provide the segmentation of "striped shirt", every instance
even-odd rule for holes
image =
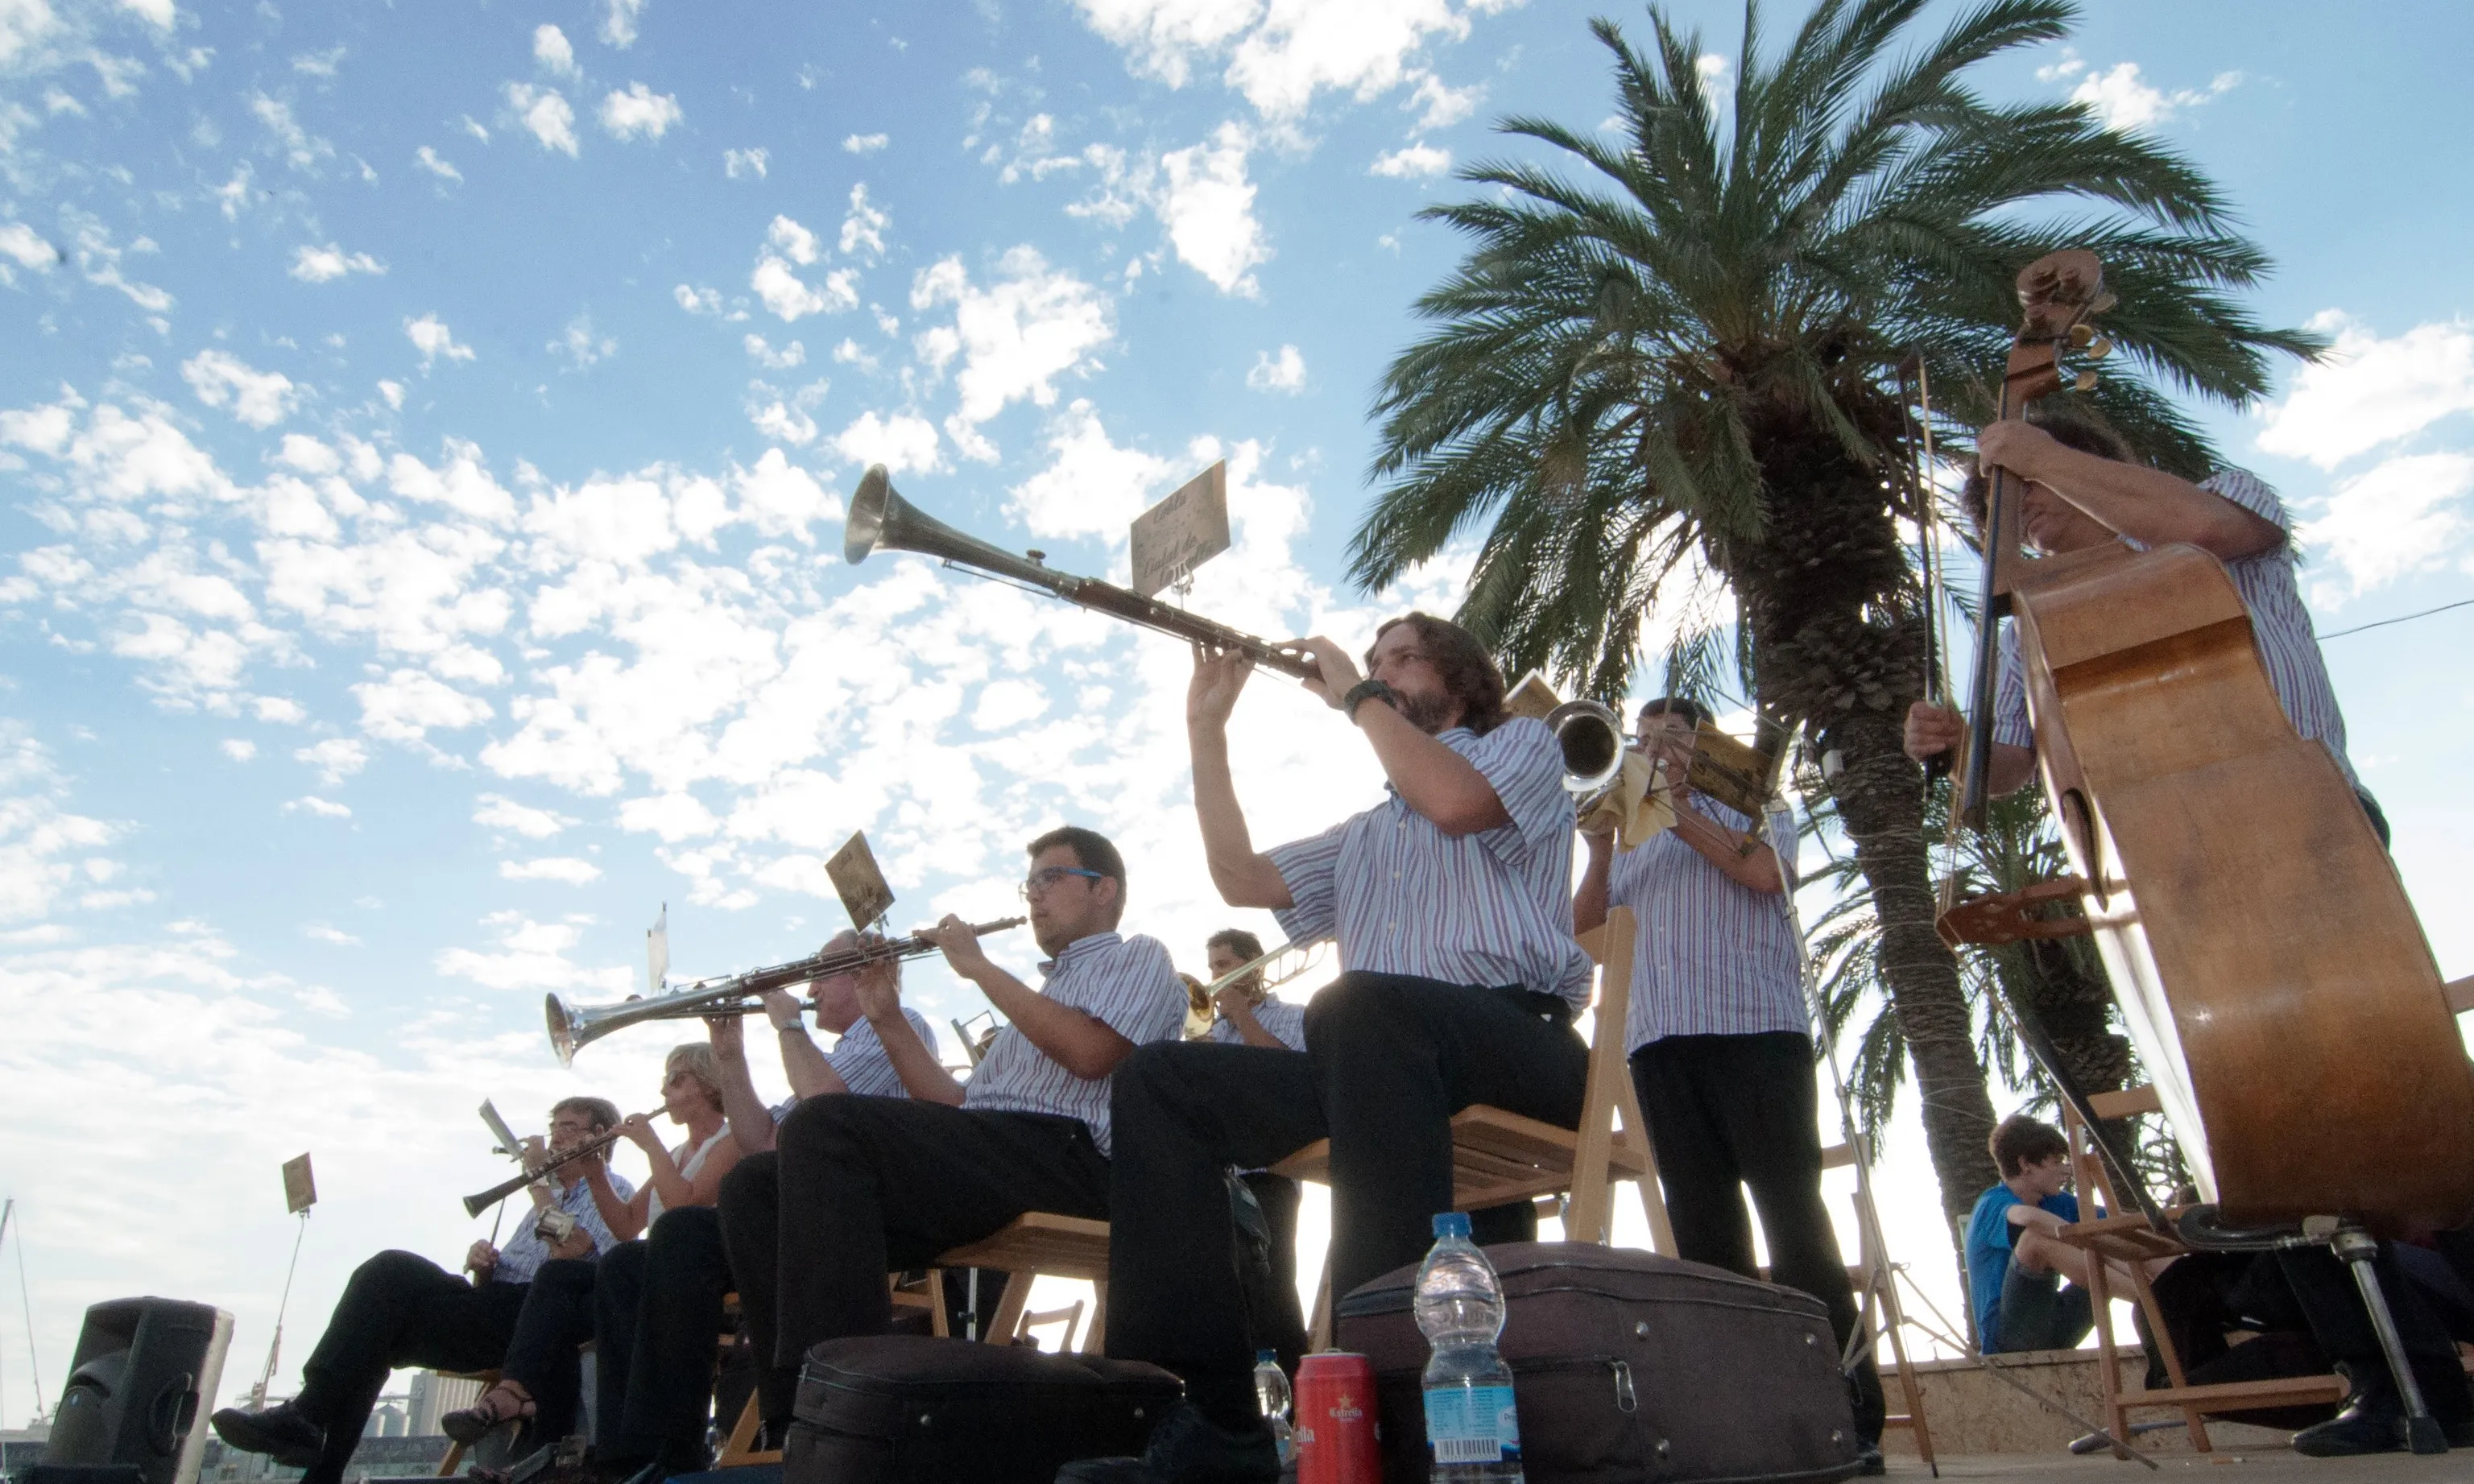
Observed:
[[[535,1230],[539,1213],[526,1199],[521,1229],[500,1249],[497,1262],[491,1271],[491,1282],[529,1283],[541,1266],[550,1258],[549,1247]],[[576,1218],[579,1229],[590,1235],[596,1257],[618,1244],[594,1202],[587,1180],[579,1178],[572,1184],[558,1186],[555,1175],[551,1176],[558,1208]],[[635,1189],[631,1181],[614,1170],[607,1175],[612,1189],[621,1203],[631,1200]]]
[[[1302,1052],[1306,1049],[1303,1007],[1273,997],[1268,996],[1253,1008],[1254,1017],[1261,1027],[1290,1050]],[[1228,1044],[1247,1044],[1239,1029],[1225,1017],[1216,1018],[1208,1034],[1208,1039]]]
[[[1164,945],[1147,936],[1125,937],[1107,931],[1078,939],[1040,968],[1045,996],[1093,1016],[1135,1045],[1180,1039],[1189,998]],[[1018,1027],[1006,1026],[964,1085],[964,1107],[983,1111],[1021,1111],[1063,1115],[1083,1121],[1103,1156],[1111,1152],[1110,1078],[1079,1079],[1039,1049]]]
[[[2296,577],[2298,558],[2291,540],[2292,516],[2273,489],[2246,471],[2228,467],[2198,486],[2268,520],[2287,537],[2268,552],[2224,564],[2249,614],[2259,657],[2285,712],[2302,737],[2322,742],[2352,788],[2361,787],[2348,756],[2344,723]],[[1996,742],[2033,748],[2034,739],[2015,627],[2005,621],[2000,641],[2001,665],[1996,702]],[[2133,550],[2147,549],[2140,542],[2121,538]]]
[[[1322,833],[1270,851],[1295,904],[1273,914],[1292,942],[1336,937],[1342,970],[1415,976],[1457,985],[1516,985],[1585,1006],[1589,996],[1589,961],[1572,934],[1569,897],[1574,814],[1555,736],[1536,718],[1511,718],[1483,737],[1463,726],[1443,731],[1438,740],[1467,760],[1490,784],[1510,818],[1502,827],[1453,838],[1418,814],[1387,784],[1387,800]]]
[[[1630,851],[1617,851],[1609,871],[1609,905],[1630,907],[1637,918],[1634,980],[1625,1028],[1627,1051],[1675,1035],[1736,1035],[1810,1031],[1795,937],[1780,898],[1737,884],[1671,829]],[[1797,835],[1791,810],[1783,805],[1771,812],[1764,834],[1790,891],[1796,883]],[[1739,833],[1751,830],[1750,817],[1696,792],[1692,807],[1716,822]]]
[[[851,1095],[907,1097],[910,1094],[897,1073],[873,1025],[862,1017],[842,1034],[826,1059]],[[901,1013],[934,1058],[938,1044],[929,1022],[917,1011],[905,1005]],[[778,1126],[800,1100],[795,1096],[782,1101],[768,1109]]]

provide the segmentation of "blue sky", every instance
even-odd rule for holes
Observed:
[[[1008,911],[1022,839],[1062,817],[1099,824],[1128,848],[1136,926],[1191,959],[1230,913],[1210,901],[1189,824],[1176,645],[912,561],[838,562],[843,499],[870,458],[940,519],[1079,571],[1123,574],[1125,523],[1215,457],[1228,458],[1238,547],[1201,573],[1195,606],[1257,632],[1363,636],[1384,611],[1452,601],[1453,562],[1376,597],[1341,583],[1344,541],[1364,499],[1370,391],[1456,244],[1413,218],[1510,111],[1593,125],[1611,107],[1582,8],[1427,0],[1086,0],[863,9],[650,2],[196,8],[177,0],[0,0],[0,1188],[21,1198],[47,1396],[87,1302],[145,1290],[213,1300],[242,1317],[228,1388],[255,1376],[289,1244],[274,1167],[311,1147],[326,1198],[303,1253],[286,1375],[352,1262],[380,1245],[451,1254],[471,1236],[453,1198],[496,1179],[471,1107],[488,1095],[523,1124],[569,1089],[648,1107],[664,1036],[639,1032],[557,1069],[538,1030],[542,993],[607,999],[642,982],[643,927],[669,903],[674,965],[689,975],[795,958],[839,925],[819,864],[853,828],[867,830],[899,895],[895,923]],[[2204,414],[2224,447],[2294,502],[2324,630],[2464,596],[2474,346],[2455,249],[2470,225],[2450,68],[2474,29],[2456,7],[2316,8],[2093,6],[2074,40],[1985,69],[1996,95],[2082,100],[2187,152],[2218,180],[2279,266],[2256,311],[2339,335],[2342,360],[2281,379],[2271,404]],[[2399,824],[2398,859],[2450,973],[2474,972],[2474,936],[2454,913],[2467,697],[2452,665],[2474,617],[2456,613],[2330,644],[2357,760]],[[1242,715],[1240,782],[1265,839],[1314,828],[1370,797],[1375,774],[1334,721],[1266,678]],[[32,1408],[15,1320],[0,1326],[0,1417]],[[982,1006],[924,965],[910,989],[939,1024]],[[1689,4],[1716,69],[1733,66],[1736,12]]]

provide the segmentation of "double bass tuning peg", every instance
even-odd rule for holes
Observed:
[[[2092,326],[2082,323],[2071,328],[2069,338],[2074,347],[2084,352],[2087,359],[2098,360],[2111,353],[2115,347],[2110,338],[2099,335]]]
[[[2077,373],[2074,382],[2074,390],[2082,394],[2092,392],[2098,383],[2098,374],[2092,370],[2084,370]]]

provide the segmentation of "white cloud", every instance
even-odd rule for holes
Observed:
[[[761,180],[766,177],[769,156],[768,151],[761,146],[744,150],[731,149],[725,151],[725,172],[728,179],[737,180],[748,175]]]
[[[2168,93],[2145,82],[2139,63],[2123,61],[2106,72],[2089,71],[2073,89],[2071,101],[2087,106],[2106,127],[2123,130],[2148,130],[2172,120],[2182,109],[2206,105],[2241,84],[2244,75],[2238,71],[2219,73],[2205,89],[2180,89]]]
[[[1424,178],[1441,175],[1450,167],[1452,158],[1449,151],[1419,141],[1401,149],[1379,155],[1369,169],[1370,175],[1399,179]]]
[[[883,150],[889,144],[889,135],[884,133],[863,134],[854,134],[846,136],[840,145],[844,151],[856,155],[864,155]]]
[[[61,255],[52,244],[22,223],[0,222],[0,255],[13,260],[20,268],[48,272],[61,258]],[[14,283],[14,279],[6,263],[0,263],[0,284]]]
[[[925,419],[909,413],[885,417],[869,410],[845,427],[834,440],[835,449],[845,458],[861,465],[883,463],[893,473],[933,471],[941,467],[936,428]]]
[[[889,215],[884,210],[869,204],[865,183],[854,183],[849,196],[849,208],[841,227],[838,242],[840,252],[846,255],[856,255],[862,248],[872,260],[885,251],[885,231],[889,225]]]
[[[405,388],[401,383],[391,379],[381,378],[375,384],[391,410],[400,410],[405,399]]]
[[[751,404],[750,419],[754,426],[771,440],[803,448],[813,442],[819,433],[818,425],[803,411],[779,398],[761,406]]]
[[[1448,128],[1471,115],[1486,97],[1486,86],[1481,84],[1456,89],[1449,87],[1432,73],[1419,75],[1415,92],[1402,108],[1421,110],[1417,126],[1421,132]]]
[[[573,77],[579,73],[571,43],[560,28],[552,24],[543,24],[535,29],[533,46],[533,54],[537,63],[545,70],[556,75]]]
[[[543,148],[577,157],[580,149],[573,128],[574,115],[572,107],[563,95],[553,89],[537,87],[527,83],[505,83],[503,91],[510,109],[517,114],[519,121],[537,140]]]
[[[760,251],[757,266],[751,275],[750,286],[766,308],[787,324],[812,314],[847,311],[858,306],[857,275],[847,268],[827,274],[821,286],[813,285],[799,277],[793,265],[813,265],[820,259],[821,246],[814,233],[788,215],[776,215],[768,229],[767,245]]]
[[[694,795],[679,792],[627,800],[621,807],[618,819],[622,828],[633,833],[655,833],[667,843],[712,835],[721,822]]]
[[[1303,391],[1306,370],[1301,353],[1296,346],[1283,344],[1275,356],[1270,352],[1259,353],[1254,366],[1249,372],[1246,379],[1248,387],[1260,391],[1275,391],[1295,394]]]
[[[478,725],[490,719],[495,712],[486,701],[462,693],[423,671],[398,668],[383,681],[363,682],[350,688],[361,707],[361,726],[365,733],[379,740],[410,743],[422,742],[428,729],[455,730]]]
[[[367,752],[357,740],[337,738],[326,740],[295,751],[294,759],[319,768],[324,784],[330,788],[359,771],[366,766]]]
[[[780,449],[770,449],[749,468],[732,467],[730,484],[744,518],[762,534],[772,536],[789,535],[805,544],[813,540],[808,528],[813,523],[841,519],[845,511],[839,496],[823,488],[809,472],[790,464]]]
[[[1099,369],[1095,353],[1114,335],[1107,300],[1070,272],[1050,269],[1036,250],[1025,244],[1009,250],[1001,259],[995,279],[983,286],[972,282],[958,256],[944,259],[916,275],[910,296],[912,308],[924,311],[949,304],[955,309],[952,325],[934,327],[918,337],[921,359],[939,370],[959,354],[963,362],[954,377],[960,401],[949,431],[973,429],[1014,401],[1026,400],[1043,407],[1055,403],[1056,377]]]
[[[567,956],[582,942],[584,927],[593,923],[589,916],[571,916],[560,922],[541,923],[511,912],[499,912],[483,919],[499,939],[496,953],[458,948],[439,953],[434,965],[441,974],[471,980],[492,989],[536,992],[549,990],[598,989],[611,994],[624,994],[634,988],[635,973],[625,966],[589,968],[570,961]]]
[[[1200,55],[1215,51],[1258,22],[1265,9],[1262,0],[1076,0],[1091,27],[1105,38],[1132,52],[1135,70],[1160,78],[1174,87],[1182,87],[1189,79],[1190,65]]]
[[[639,36],[640,19],[648,0],[606,0],[607,10],[600,31],[601,40],[615,48],[623,49],[631,46]]]
[[[521,862],[501,862],[498,874],[504,879],[514,881],[549,881],[574,886],[585,885],[599,878],[602,873],[598,867],[581,858],[571,857],[549,857]]]
[[[566,327],[561,336],[546,343],[546,350],[564,358],[576,369],[581,370],[615,354],[618,349],[615,337],[595,336],[590,314],[580,314]]]
[[[743,340],[743,347],[747,354],[770,370],[785,370],[798,367],[806,361],[806,353],[803,342],[793,339],[777,352],[762,334],[748,333]]]
[[[674,286],[673,298],[680,307],[691,313],[719,316],[724,312],[719,293],[709,287],[695,287],[682,283]]]
[[[289,106],[260,93],[253,96],[250,107],[252,112],[275,137],[283,150],[289,164],[295,169],[310,170],[321,160],[334,157],[334,149],[327,140],[309,134],[295,118]]]
[[[623,90],[615,89],[606,95],[599,109],[599,119],[604,130],[618,139],[629,140],[642,136],[657,140],[683,118],[683,111],[674,95],[654,93],[643,84],[636,81]]]
[[[382,277],[387,270],[384,265],[366,252],[346,254],[335,244],[329,243],[322,247],[304,245],[296,249],[294,261],[289,271],[290,276],[306,282],[326,282],[356,273]]]
[[[71,813],[64,808],[69,792],[45,748],[14,721],[0,721],[0,922],[47,918],[65,906],[76,906],[88,887],[117,877],[125,867],[99,852],[122,832],[109,823]]]
[[[1128,540],[1128,526],[1177,471],[1169,461],[1135,449],[1117,448],[1109,439],[1091,401],[1077,399],[1053,422],[1046,434],[1051,463],[1013,489],[1007,513],[1040,537],[1099,537],[1114,545]]]
[[[1200,272],[1224,293],[1259,298],[1259,287],[1250,270],[1272,256],[1262,227],[1252,211],[1257,188],[1247,180],[1247,160],[1253,142],[1247,129],[1228,121],[1217,130],[1212,141],[1165,154],[1159,162],[1166,180],[1153,206],[1180,260]]]
[[[307,795],[286,802],[281,806],[284,813],[303,812],[329,818],[350,818],[352,813],[349,806],[313,795]]]
[[[280,373],[256,371],[230,354],[207,349],[182,364],[182,375],[203,403],[217,407],[229,406],[236,419],[252,427],[266,428],[281,421],[292,411],[296,384]]]
[[[1445,0],[1076,0],[1089,23],[1100,35],[1127,50],[1131,69],[1182,87],[1196,64],[1227,56],[1223,81],[1239,90],[1266,119],[1284,124],[1301,117],[1319,91],[1341,91],[1366,102],[1408,81],[1423,85],[1432,74],[1417,61],[1430,40],[1466,38],[1472,14],[1503,8],[1496,0],[1477,0],[1459,8]]]
[[[577,821],[551,811],[530,807],[496,793],[484,793],[477,797],[473,822],[486,828],[505,831],[534,839],[550,839]]]
[[[819,240],[814,233],[793,219],[778,213],[768,228],[767,242],[794,263],[805,266],[814,264],[820,256]]]
[[[455,342],[449,328],[433,313],[425,313],[418,319],[405,319],[404,326],[406,334],[420,354],[422,367],[425,372],[441,356],[450,360],[471,361],[476,357],[471,346]]]
[[[2333,308],[2312,317],[2307,327],[2334,337],[2327,358],[2300,369],[2285,398],[2263,408],[2259,446],[2268,452],[2308,460],[2325,471],[2373,448],[2407,437],[2444,418],[2474,409],[2474,327],[2461,321],[2424,323],[2393,338],[2383,338],[2352,317]]]
[[[2320,517],[2300,523],[2295,533],[2310,546],[2327,549],[2350,579],[2350,593],[2315,583],[2315,596],[2331,605],[2410,573],[2443,566],[2460,550],[2470,528],[2462,501],[2474,488],[2474,457],[2459,451],[2396,456],[2340,482]]]
[[[227,739],[219,743],[220,750],[232,761],[242,763],[250,762],[256,756],[257,748],[254,742],[244,739]]]
[[[418,167],[442,180],[462,183],[464,178],[456,167],[438,154],[432,146],[424,145],[419,148],[415,158]]]
[[[357,937],[325,923],[308,923],[303,925],[301,931],[304,936],[313,939],[338,946],[360,946],[363,940]]]

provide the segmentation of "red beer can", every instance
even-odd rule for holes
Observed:
[[[1364,1354],[1325,1350],[1301,1357],[1297,1375],[1294,1443],[1298,1464],[1298,1484],[1379,1484],[1381,1473],[1377,1437],[1374,1378],[1370,1360]]]

